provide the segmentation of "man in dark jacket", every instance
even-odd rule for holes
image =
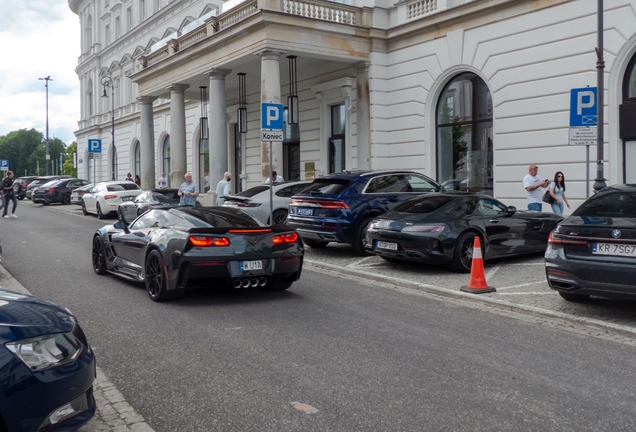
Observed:
[[[15,215],[15,211],[17,206],[17,201],[14,193],[13,186],[13,179],[14,175],[12,171],[8,170],[1,184],[4,203],[3,218],[17,218],[17,215]],[[10,216],[7,214],[10,201],[13,201],[13,207],[12,212]]]

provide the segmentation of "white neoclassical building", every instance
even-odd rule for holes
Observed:
[[[201,186],[207,170],[214,187],[225,171],[232,171],[234,192],[263,183],[271,166],[287,179],[302,179],[343,170],[362,169],[412,169],[459,189],[485,191],[523,209],[526,196],[521,181],[530,163],[539,164],[541,177],[552,178],[558,169],[566,174],[568,200],[576,205],[586,197],[586,147],[569,145],[570,89],[596,86],[597,2],[590,0],[354,0],[340,2],[321,0],[76,0],[69,0],[70,9],[79,16],[82,29],[82,49],[77,69],[82,97],[78,131],[79,175],[92,180],[123,179],[127,172],[141,175],[143,188],[151,188],[164,171],[173,185],[181,184],[185,171],[192,171]],[[604,169],[608,184],[636,181],[636,3],[632,0],[606,0],[604,13],[605,103]],[[271,161],[268,142],[261,142],[261,102],[282,103],[286,108],[283,143],[273,143]],[[88,139],[102,139],[102,157],[93,159],[88,151]],[[596,146],[591,147],[590,181],[596,177]],[[298,120],[294,125],[293,104],[288,96],[298,96]]]

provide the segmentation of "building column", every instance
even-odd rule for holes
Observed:
[[[141,133],[140,140],[141,174],[141,185],[142,189],[152,189],[156,187],[155,178],[155,156],[154,133],[154,123],[153,102],[158,98],[149,96],[142,96],[137,98],[141,106]]]
[[[261,56],[261,103],[272,103],[281,104],[280,72],[280,66],[279,64],[280,56],[286,52],[266,49],[254,54]],[[282,174],[283,168],[283,146],[282,142],[277,142],[271,143],[272,147],[272,161],[270,161],[269,154],[269,142],[261,142],[261,154],[262,176],[264,182],[269,176],[271,162],[272,168]]]
[[[209,76],[209,94],[208,113],[209,135],[209,150],[210,154],[209,161],[210,192],[215,192],[217,183],[222,180],[225,172],[229,170],[227,123],[226,94],[225,89],[225,77],[232,71],[228,69],[213,69],[204,73]]]
[[[185,108],[185,99],[184,92],[190,85],[178,84],[174,84],[169,87],[171,99],[170,110],[170,156],[171,178],[171,184],[177,187],[185,181],[184,176],[187,170],[186,137]]]
[[[372,168],[371,157],[370,111],[369,73],[370,62],[365,61],[354,64],[353,66],[357,72],[356,113],[357,149],[357,169],[367,170]]]

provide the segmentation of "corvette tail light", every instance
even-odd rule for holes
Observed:
[[[197,236],[190,236],[189,240],[192,245],[196,247],[209,247],[218,246],[222,247],[225,246],[229,246],[230,242],[228,238],[224,237]]]
[[[298,239],[298,234],[294,232],[295,233],[277,235],[272,237],[272,242],[275,244],[289,243],[293,243],[297,241]]]
[[[557,237],[555,238],[552,231],[549,236],[548,241],[549,244],[566,245],[571,245],[588,246],[588,241],[582,240],[578,240],[562,239]]]
[[[442,225],[421,225],[417,226],[407,226],[400,231],[405,232],[439,232],[443,231],[445,227]]]
[[[329,209],[348,209],[349,207],[345,202],[336,200],[314,200],[296,199],[292,199],[290,205],[301,206],[305,204],[309,204],[318,205],[322,208]]]
[[[104,194],[104,199],[107,200],[112,199],[116,199],[117,197],[117,195],[109,194],[105,195]]]

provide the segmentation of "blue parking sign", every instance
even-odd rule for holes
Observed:
[[[102,141],[99,139],[89,139],[88,142],[88,152],[91,153],[101,153],[102,151]]]
[[[268,103],[262,103],[261,118],[262,122],[261,129],[278,130],[283,130],[283,112],[284,108],[282,104]]]
[[[590,127],[597,126],[597,87],[589,87],[585,88],[571,89],[570,106],[570,127]]]
[[[8,170],[9,165],[9,161],[7,160],[0,160],[0,170]]]

